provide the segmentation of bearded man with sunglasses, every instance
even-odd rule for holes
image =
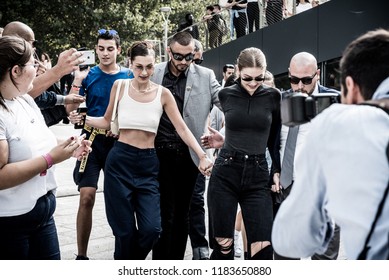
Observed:
[[[291,128],[282,124],[280,139],[281,171],[280,176],[273,176],[274,184],[272,187],[273,191],[282,192],[286,198],[290,192],[294,181],[294,155],[298,153],[304,143],[305,137],[309,130],[310,122]],[[320,69],[317,68],[317,60],[312,54],[305,52],[301,52],[294,55],[290,61],[289,72],[289,80],[292,88],[282,94],[283,98],[287,95],[299,92],[310,95],[324,93],[341,93],[333,89],[327,88],[319,84],[320,74]],[[318,260],[325,259],[333,260],[337,258],[339,251],[340,234],[339,227],[336,225],[334,236],[330,242],[327,251],[322,255],[315,254],[310,258]],[[290,259],[279,255],[275,252],[275,259]]]
[[[163,112],[155,141],[155,145],[160,164],[159,178],[161,199],[162,232],[159,240],[153,249],[153,259],[182,260],[185,255],[189,225],[189,209],[194,187],[199,173],[197,168],[199,160],[195,153],[187,147],[179,136],[165,113]],[[198,141],[204,132],[208,116],[213,105],[220,107],[218,93],[221,87],[217,81],[214,72],[209,69],[193,63],[195,48],[193,37],[187,32],[178,32],[170,39],[168,50],[170,60],[156,65],[152,81],[168,88],[174,97],[185,122]]]

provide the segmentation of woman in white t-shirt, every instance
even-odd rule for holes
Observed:
[[[77,137],[72,137],[58,144],[54,135],[45,124],[44,119],[32,97],[27,94],[32,88],[38,65],[34,60],[32,46],[25,40],[15,36],[5,36],[0,38],[0,230],[0,259],[60,259],[59,243],[53,216],[56,204],[54,192],[57,186],[54,176],[54,168],[49,169],[55,164],[64,161],[72,156],[80,158],[88,153],[90,149],[90,142]]]

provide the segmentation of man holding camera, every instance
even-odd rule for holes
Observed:
[[[342,104],[334,104],[312,120],[310,130],[296,159],[296,179],[289,197],[282,204],[275,219],[272,235],[273,248],[280,254],[292,257],[306,257],[316,253],[324,253],[333,235],[333,218],[342,229],[342,239],[347,259],[389,259],[388,237],[389,221],[389,204],[387,200],[389,175],[389,77],[389,31],[381,29],[364,34],[349,44],[344,52],[340,63],[342,94]]]
[[[111,90],[113,83],[118,79],[123,79],[132,78],[133,74],[128,68],[122,67],[117,64],[117,56],[121,51],[119,34],[114,30],[99,29],[97,38],[96,53],[99,59],[99,64],[93,67],[89,70],[80,71],[80,70],[75,71],[75,77],[71,88],[70,95],[78,95],[85,96],[88,116],[99,117],[104,116],[107,107],[109,103]],[[77,260],[87,260],[87,249],[92,226],[92,212],[94,205],[100,172],[104,167],[106,158],[116,139],[110,132],[84,125],[81,134],[85,133],[90,141],[92,141],[92,151],[86,159],[77,162],[73,173],[75,182],[78,186],[80,197],[79,207],[77,217],[77,241],[78,249]],[[78,108],[78,104],[66,108],[70,111],[69,118],[72,123],[81,123],[81,115],[74,110]]]
[[[281,147],[280,151],[282,164],[280,177],[275,177],[275,181],[273,187],[273,191],[276,190],[281,193],[284,200],[291,191],[295,175],[294,165],[295,154],[298,154],[305,141],[305,138],[310,129],[311,122],[307,122],[298,126],[290,127],[282,124],[280,139],[280,143]],[[301,52],[294,55],[290,61],[289,72],[289,78],[291,86],[290,90],[283,93],[283,98],[287,98],[286,96],[298,93],[303,93],[308,95],[324,93],[333,93],[340,94],[335,90],[327,88],[319,84],[320,74],[320,69],[317,68],[317,60],[312,54],[305,52]],[[338,255],[340,238],[339,227],[336,227],[336,234],[332,240],[327,252],[322,255],[315,254],[311,258],[316,260],[323,259],[336,259]],[[275,252],[275,259],[289,259],[279,255]]]

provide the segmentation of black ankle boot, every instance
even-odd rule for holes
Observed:
[[[89,260],[89,258],[85,256],[77,255],[76,258],[76,260]]]
[[[269,245],[262,249],[253,256],[250,258],[253,260],[273,260],[273,249],[271,245]]]

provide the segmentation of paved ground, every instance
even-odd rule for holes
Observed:
[[[55,213],[55,217],[59,238],[62,259],[66,260],[70,260],[74,259],[77,253],[76,236],[76,220],[79,198],[79,194],[76,186],[73,181],[72,174],[75,162],[75,159],[72,158],[55,166],[56,167],[56,178],[59,186],[57,192],[57,208]],[[88,251],[88,255],[91,259],[100,260],[113,260],[114,238],[111,230],[107,222],[105,212],[103,190],[103,173],[101,173],[98,192],[96,196],[96,200],[93,215],[93,227],[90,239]],[[51,129],[60,140],[80,133],[80,130],[75,130],[72,125],[59,124],[51,127]],[[189,241],[188,244],[185,259],[189,260],[193,257]]]
[[[79,196],[76,186],[73,181],[72,174],[75,162],[73,158],[56,165],[56,178],[59,186],[57,192],[57,208],[55,213],[55,217],[59,238],[62,259],[66,260],[70,260],[74,259],[77,253],[76,236],[76,217],[78,208]],[[106,219],[104,203],[103,188],[103,174],[101,173],[98,192],[96,196],[96,200],[93,215],[93,227],[90,239],[88,251],[88,256],[94,260],[113,260],[114,238]],[[67,125],[59,124],[51,127],[51,129],[60,140],[80,133],[80,130],[75,130],[72,125]],[[185,258],[187,260],[192,260],[192,252],[189,240],[188,242]],[[338,259],[345,259],[342,248]],[[152,259],[149,254],[148,259]]]

